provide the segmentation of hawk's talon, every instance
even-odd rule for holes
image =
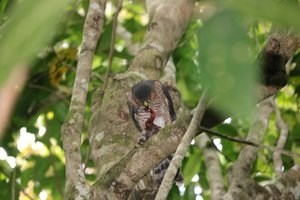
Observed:
[[[141,135],[138,140],[139,145],[140,144],[144,144],[148,139],[149,138],[145,135]]]

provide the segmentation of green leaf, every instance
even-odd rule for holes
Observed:
[[[0,192],[1,199],[11,199],[11,183],[4,180],[1,180],[0,183],[0,188],[4,188],[6,189],[1,189]]]
[[[6,7],[8,2],[8,0],[1,0],[0,3],[0,21],[1,19],[1,18]]]
[[[221,124],[216,127],[217,131],[223,134],[231,136],[238,136],[238,132],[234,125],[230,124]]]
[[[173,185],[173,186],[170,191],[167,199],[172,200],[179,200],[181,199],[178,187],[174,184]]]
[[[184,181],[186,185],[188,185],[190,184],[193,177],[195,175],[200,171],[201,163],[202,163],[200,158],[200,154],[195,152],[196,153],[191,154],[186,161],[185,166],[184,164],[183,171]]]
[[[271,177],[270,176],[262,175],[256,175],[254,178],[255,181],[257,182],[270,181],[271,179]]]

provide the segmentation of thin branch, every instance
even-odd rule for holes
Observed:
[[[33,83],[29,83],[28,86],[28,87],[41,90],[41,91],[45,91],[50,93],[54,92],[54,90],[48,87],[46,87],[42,85],[38,85]]]
[[[212,135],[217,136],[224,139],[242,144],[250,145],[251,146],[260,148],[264,148],[268,150],[273,152],[277,152],[279,155],[282,154],[288,156],[292,158],[299,157],[300,155],[300,154],[295,152],[284,150],[283,147],[279,147],[277,146],[275,147],[261,144],[257,143],[247,140],[235,137],[232,137],[222,133],[215,131],[212,130],[202,126],[200,126],[200,129],[208,134]]]
[[[256,147],[259,147],[260,145],[251,141],[249,141],[242,139],[234,137],[229,136],[216,131],[214,131],[205,127],[201,126],[200,125],[200,130],[212,135],[217,136],[224,139],[239,143],[248,145]]]
[[[175,87],[176,85],[176,68],[174,63],[173,58],[171,55],[164,69],[163,74],[163,75],[160,79],[161,82],[170,86]]]
[[[210,137],[205,133],[202,133],[202,134],[196,137],[195,138],[195,142],[199,147],[203,153],[204,158],[207,171],[206,172],[206,176],[211,190],[211,194],[210,198],[213,200],[221,200],[223,195],[225,194],[224,183],[222,173],[222,171],[219,159],[217,152],[218,152],[213,144]]]
[[[284,121],[282,118],[280,111],[280,110],[276,104],[276,102],[273,103],[276,115],[276,124],[278,131],[279,129],[280,134],[279,138],[277,142],[276,149],[283,149],[286,143],[288,135],[288,126]],[[273,161],[275,173],[277,177],[281,175],[282,174],[282,170],[283,164],[281,157],[281,152],[277,151],[275,151],[273,155]]]
[[[11,193],[11,199],[14,200],[16,199],[16,167],[15,167],[12,172],[12,177],[11,182],[12,180]]]
[[[109,62],[106,71],[103,87],[102,91],[100,91],[101,95],[100,100],[102,101],[104,94],[108,84],[109,73],[112,66],[114,50],[115,41],[116,35],[116,31],[118,20],[118,16],[122,8],[123,4],[123,0],[118,0],[118,5],[116,11],[114,15],[112,27],[112,33],[110,45],[109,58]],[[101,106],[101,103],[100,104]]]
[[[212,136],[207,133],[206,134],[209,138],[211,142],[210,142],[212,146],[219,154],[223,155],[225,159],[229,162],[233,162],[233,161],[228,155],[224,154],[225,153],[218,149],[218,148],[214,143],[214,141],[212,137]],[[198,134],[202,134],[202,130],[201,132]]]
[[[176,151],[172,160],[164,177],[160,187],[156,196],[155,200],[162,200],[166,199],[169,192],[171,188],[173,181],[178,169],[179,168],[191,142],[198,130],[204,113],[207,107],[207,95],[205,91],[204,91],[198,104],[196,108],[195,112],[187,130],[182,139]]]

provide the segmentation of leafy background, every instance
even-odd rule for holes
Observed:
[[[8,128],[0,146],[0,189],[0,199],[62,199],[65,178],[64,161],[60,132],[60,128],[67,114],[72,86],[74,80],[78,51],[80,47],[84,19],[88,5],[88,0],[76,1],[66,1],[0,0],[0,85],[4,82],[12,69],[20,63],[24,63],[29,67],[30,71],[25,87],[16,105]],[[223,6],[222,12],[217,12],[213,9],[205,16],[195,15],[173,56],[177,71],[177,86],[180,91],[185,105],[191,108],[195,106],[204,88],[209,88],[210,93],[216,97],[216,104],[226,112],[232,113],[232,117],[214,129],[226,135],[245,138],[250,124],[251,110],[254,104],[253,92],[257,77],[253,62],[262,48],[273,25],[288,27],[294,30],[300,31],[300,14],[295,0],[283,1],[234,0],[223,3],[215,2],[217,6]],[[129,65],[142,40],[147,26],[148,18],[142,1],[132,1],[126,0],[120,15],[112,69],[112,73],[126,72]],[[289,129],[289,136],[285,148],[286,150],[300,153],[300,117],[299,113],[300,69],[297,65],[300,61],[300,55],[296,54],[293,59],[295,64],[288,85],[280,91],[276,98],[281,114]],[[173,187],[168,199],[210,199],[210,190],[205,175],[206,171],[202,153],[193,142],[181,166],[185,177],[185,187]],[[101,87],[108,62],[109,47],[112,31],[112,21],[116,1],[107,3],[105,26],[94,59],[91,83],[90,84],[85,125],[87,127],[92,93],[97,87]],[[262,148],[253,171],[253,176],[258,182],[267,183],[273,180],[274,176],[272,161],[272,152]],[[237,157],[241,148],[241,144],[214,137],[213,141],[219,150],[219,156],[224,176],[227,169]],[[275,114],[273,114],[264,140],[265,145],[275,146],[279,135],[275,123]],[[95,180],[95,171],[92,163],[88,161],[86,173],[90,184]],[[86,127],[82,139],[82,155],[86,158],[88,146]],[[289,169],[293,164],[293,159],[283,155],[284,169]],[[196,1],[199,12],[203,1]]]

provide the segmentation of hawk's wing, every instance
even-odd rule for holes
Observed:
[[[164,86],[163,87],[163,92],[166,98],[168,105],[170,115],[171,121],[175,121],[176,119],[176,114],[174,108],[172,99],[168,91],[168,88]]]
[[[138,120],[136,116],[139,108],[137,104],[134,101],[131,93],[128,94],[128,99],[127,103],[129,111],[129,114],[133,120],[136,127],[140,132],[143,130],[143,125],[142,127]]]

